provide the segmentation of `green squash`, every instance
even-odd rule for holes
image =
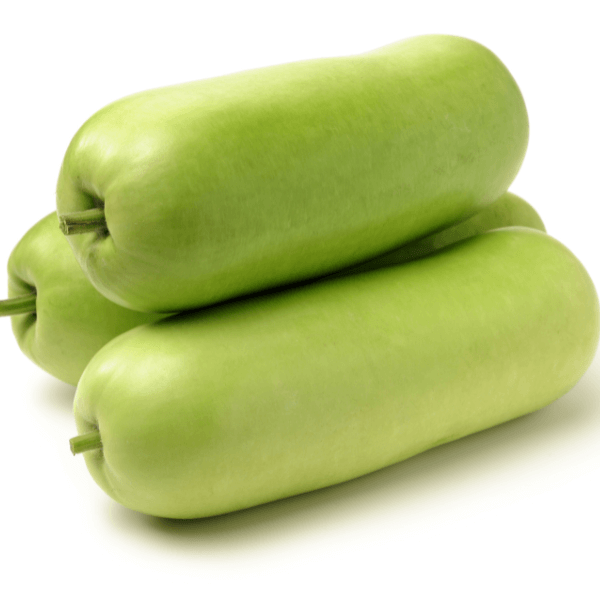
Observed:
[[[164,314],[151,314],[129,310],[108,300],[95,290],[83,273],[59,227],[56,213],[51,213],[34,225],[17,244],[8,260],[8,282],[9,300],[0,301],[0,315],[12,315],[12,328],[20,348],[33,362],[52,375],[69,384],[76,385],[82,372],[91,358],[105,343],[131,328],[163,318]]]
[[[77,258],[92,284],[110,300],[136,310],[166,312],[197,308],[257,291],[325,275],[363,261],[463,220],[498,198],[510,186],[524,158],[528,139],[528,118],[523,98],[512,76],[494,54],[476,42],[454,36],[432,35],[412,38],[360,55],[298,62],[146,91],[118,100],[93,115],[75,135],[66,152],[57,185],[57,211],[67,234]]]
[[[75,399],[75,418],[80,435],[71,441],[74,453],[83,451],[90,474],[113,499],[134,510],[161,517],[192,518],[226,513],[349,480],[442,444],[542,408],[571,389],[590,365],[599,340],[599,305],[594,285],[581,263],[560,242],[541,232],[515,226],[472,237],[419,260],[230,303],[144,325],[115,338],[97,353],[81,376]]]

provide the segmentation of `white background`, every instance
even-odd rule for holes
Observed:
[[[189,522],[166,521],[137,514],[114,503],[93,483],[82,458],[70,455],[67,439],[76,433],[71,413],[74,389],[39,370],[20,353],[7,318],[0,321],[0,395],[1,541],[4,552],[0,596],[15,598],[54,593],[67,597],[338,598],[600,598],[598,567],[600,531],[600,355],[575,389],[542,411],[429,452],[353,482],[227,516]],[[359,53],[415,34],[448,33],[470,37],[489,47],[505,62],[520,86],[529,109],[531,132],[527,158],[511,189],[537,207],[549,231],[576,253],[600,288],[598,105],[599,47],[594,2],[539,3],[525,0],[421,2],[346,1],[260,2],[46,2],[12,3],[0,13],[0,99],[2,194],[0,205],[0,256],[3,261],[27,228],[54,208],[54,191],[61,160],[72,135],[91,114],[112,100],[140,90],[305,58]]]

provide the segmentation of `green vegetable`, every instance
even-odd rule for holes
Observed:
[[[112,498],[132,509],[154,515],[178,518],[202,517],[232,511],[341,482],[389,465],[425,450],[541,408],[568,391],[577,382],[592,361],[599,335],[599,303],[593,284],[581,263],[563,245],[544,233],[524,228],[506,228],[476,236],[416,261],[346,277],[341,277],[162,320],[127,332],[102,347],[83,373],[75,397],[75,416],[80,437],[72,439],[73,452],[83,452],[92,477]]]
[[[19,242],[11,254],[8,264],[8,282],[9,300],[0,301],[0,315],[12,315],[12,327],[21,350],[35,363],[50,374],[72,385],[76,385],[82,372],[91,358],[105,343],[129,329],[165,317],[163,315],[135,312],[110,302],[95,290],[84,275],[59,227],[56,213],[51,213],[31,228]]]
[[[459,241],[494,229],[515,226],[521,226],[536,229],[545,232],[545,227],[540,217],[534,208],[520,197],[510,192],[506,192],[490,205],[484,208],[468,219],[435,233],[398,248],[364,263],[351,267],[333,275],[348,275],[402,263],[417,259]]]
[[[370,258],[471,216],[507,191],[524,158],[528,137],[528,119],[522,96],[510,73],[494,54],[477,43],[460,37],[436,35],[412,38],[361,55],[297,62],[143,92],[114,102],[91,117],[75,135],[64,157],[57,189],[57,206],[62,226],[68,238],[91,284],[114,302],[144,311],[170,311],[195,308],[249,293],[331,273]]]

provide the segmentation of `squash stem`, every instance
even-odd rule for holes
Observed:
[[[36,292],[31,292],[31,293],[0,301],[0,316],[7,316],[32,313],[36,312]]]
[[[92,209],[59,215],[59,226],[62,232],[66,235],[72,235],[102,230],[106,230],[107,227],[104,210],[101,208],[94,208]]]
[[[69,440],[70,444],[70,448],[73,454],[74,455],[96,449],[102,448],[102,441],[99,431],[94,431],[92,432],[74,437]]]

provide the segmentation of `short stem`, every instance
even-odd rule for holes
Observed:
[[[36,292],[31,292],[31,293],[0,301],[0,316],[8,316],[22,314],[34,313],[36,310]]]
[[[94,431],[89,433],[77,436],[70,439],[70,446],[71,450],[74,455],[91,450],[102,448],[102,441],[99,431]]]
[[[107,227],[104,210],[101,208],[94,208],[92,209],[59,215],[59,226],[62,232],[66,235],[72,235],[101,230],[106,230]]]

